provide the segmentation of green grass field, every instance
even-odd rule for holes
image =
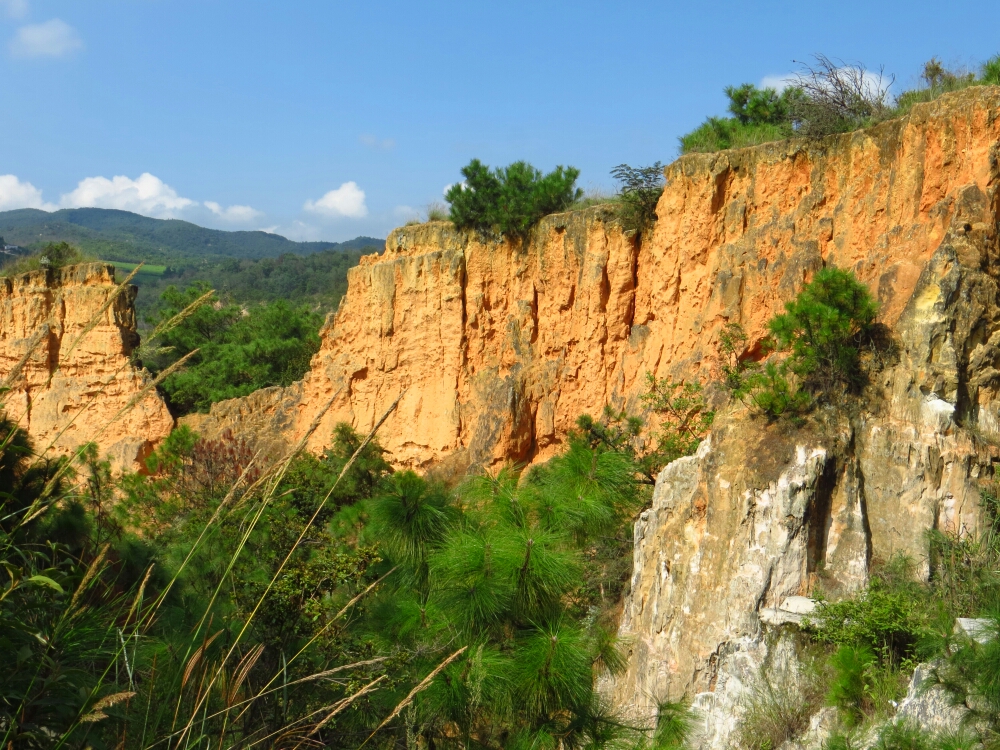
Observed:
[[[145,264],[140,270],[138,275],[145,275],[159,277],[163,276],[167,269],[166,265]],[[116,261],[99,261],[114,264],[117,273],[128,274],[139,264]]]

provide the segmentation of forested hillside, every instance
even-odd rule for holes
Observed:
[[[324,312],[334,309],[347,289],[347,270],[356,265],[362,255],[380,252],[381,246],[373,245],[356,249],[329,249],[305,256],[288,253],[276,258],[252,259],[225,259],[178,267],[144,266],[134,280],[140,290],[135,304],[141,327],[146,318],[157,313],[163,306],[162,294],[170,286],[186,288],[197,282],[204,282],[225,299],[242,304],[263,303],[281,299],[303,304]],[[124,277],[135,264],[117,264],[119,277]]]
[[[154,263],[177,266],[213,258],[225,257],[251,259],[279,256],[286,253],[305,255],[329,249],[354,249],[371,245],[380,245],[382,241],[372,237],[360,237],[343,243],[325,242],[295,242],[278,235],[260,231],[226,231],[203,228],[189,222],[173,219],[155,219],[124,211],[94,208],[80,208],[47,212],[35,209],[22,209],[0,213],[0,233],[9,243],[35,250],[51,242],[69,242],[93,257],[114,261]]]

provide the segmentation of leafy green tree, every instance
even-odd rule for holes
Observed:
[[[752,84],[747,83],[739,86],[729,86],[725,88],[725,93],[729,100],[729,112],[741,125],[774,125],[789,126],[791,121],[792,103],[801,95],[801,91],[793,86],[786,87],[779,93],[776,89],[768,87],[759,89]]]
[[[366,247],[322,250],[308,255],[286,253],[276,258],[231,258],[203,259],[198,263],[179,261],[171,263],[161,275],[139,273],[134,282],[139,288],[136,304],[137,317],[144,321],[148,318],[158,318],[167,303],[160,297],[169,285],[184,289],[197,282],[217,291],[221,297],[248,306],[284,299],[325,312],[335,309],[347,290],[347,271],[357,264],[361,256],[380,252],[384,247],[372,245]]]
[[[619,194],[620,198],[617,208],[619,220],[625,230],[641,234],[650,229],[656,220],[656,207],[665,185],[663,166],[659,161],[647,167],[632,167],[626,164],[621,164],[611,170],[611,174],[619,183]]]
[[[445,741],[441,729],[450,723],[464,737],[490,747],[548,746],[559,741],[570,747],[589,741],[620,741],[625,734],[637,740],[643,732],[602,713],[593,688],[595,671],[621,668],[612,633],[596,621],[591,608],[598,604],[580,583],[590,562],[584,552],[602,536],[628,525],[637,506],[635,468],[627,456],[593,446],[577,435],[563,453],[522,480],[510,469],[469,479],[452,499],[437,494],[432,484],[413,474],[396,475],[400,483],[369,504],[371,523],[366,533],[379,540],[388,560],[403,572],[372,609],[371,633],[419,653],[437,654],[464,644],[467,650],[416,703],[410,730],[434,743]],[[434,662],[414,660],[412,667],[427,671]]]
[[[522,160],[502,168],[491,169],[474,158],[462,171],[464,182],[451,186],[445,197],[450,205],[450,218],[459,228],[469,228],[524,239],[535,224],[546,215],[564,210],[583,195],[581,190],[574,187],[580,170],[560,166],[546,175]]]
[[[318,330],[322,321],[320,315],[305,308],[296,308],[284,301],[278,300],[267,304],[245,308],[232,304],[203,304],[161,335],[162,348],[142,361],[155,374],[189,353],[198,350],[186,369],[169,375],[161,386],[172,410],[178,414],[208,410],[211,404],[220,400],[242,396],[267,386],[286,386],[302,377],[308,369],[311,357],[319,348]],[[171,319],[208,291],[203,284],[195,284],[182,292],[171,286],[163,294],[165,308],[149,322],[155,326]]]
[[[785,304],[785,313],[770,320],[769,327],[779,349],[790,349],[789,366],[793,372],[824,389],[839,383],[854,387],[861,383],[860,350],[876,318],[877,304],[866,287],[852,273],[833,267],[827,267],[817,272],[813,280],[803,288],[794,300]]]

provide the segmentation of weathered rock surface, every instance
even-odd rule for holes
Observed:
[[[219,404],[208,417],[190,418],[208,436],[248,420],[273,445],[299,440],[324,404],[337,395],[309,447],[323,448],[338,420],[366,430],[403,389],[407,389],[397,416],[379,434],[398,465],[424,467],[443,461],[486,464],[543,458],[555,451],[579,414],[634,401],[646,374],[707,377],[713,372],[718,331],[728,321],[740,322],[757,341],[769,319],[823,263],[852,269],[879,295],[884,323],[895,325],[965,199],[994,200],[1000,132],[1000,88],[980,86],[916,107],[908,117],[852,134],[815,141],[784,142],[717,154],[685,156],[669,166],[655,229],[641,244],[620,233],[607,207],[547,217],[526,245],[489,242],[440,222],[394,230],[382,255],[366,257],[350,274],[347,295],[322,332],[322,346],[302,384],[269,396],[262,412],[250,417],[250,404]],[[920,430],[947,427],[963,383],[928,381],[926,374],[915,373],[928,398],[918,406]],[[993,230],[982,211],[969,216],[971,235]],[[895,425],[867,440],[896,440]],[[1000,418],[991,411],[982,422],[994,427]],[[948,347],[947,337],[926,346]]]
[[[872,562],[904,552],[927,574],[926,531],[933,528],[966,534],[977,529],[980,477],[992,476],[997,451],[979,438],[995,424],[1000,332],[1000,251],[995,179],[985,190],[970,185],[957,192],[951,225],[920,275],[898,317],[893,330],[898,358],[876,367],[862,400],[822,409],[801,428],[767,423],[735,407],[723,413],[696,455],[673,462],[659,475],[651,506],[636,523],[633,577],[619,630],[632,643],[628,674],[604,687],[618,705],[642,721],[652,721],[657,698],[694,697],[712,729],[700,747],[727,748],[738,721],[747,675],[774,661],[795,672],[766,636],[768,625],[790,624],[807,604],[793,597],[810,595],[817,585],[833,595],[859,589],[866,581]],[[908,703],[931,729],[939,706],[930,699]]]
[[[0,280],[0,381],[7,381],[11,390],[3,396],[7,414],[29,432],[37,450],[50,456],[68,454],[84,442],[96,441],[117,467],[130,468],[173,428],[173,420],[160,396],[152,389],[114,422],[107,424],[151,382],[148,372],[134,368],[128,357],[138,343],[134,309],[135,286],[127,288],[109,305],[116,286],[113,266],[93,262],[54,270],[42,270]]]
[[[641,244],[622,234],[605,208],[544,219],[527,246],[491,243],[442,223],[403,228],[389,235],[384,255],[367,257],[350,275],[348,295],[327,325],[309,375],[294,387],[219,405],[195,424],[205,434],[245,425],[275,450],[303,435],[323,404],[333,401],[309,446],[323,448],[337,420],[366,429],[405,388],[399,412],[379,435],[398,465],[425,467],[452,460],[459,466],[543,458],[555,451],[580,412],[598,413],[606,404],[634,406],[646,374],[711,377],[720,327],[738,321],[758,343],[768,320],[824,264],[850,269],[876,293],[897,351],[871,363],[872,380],[862,398],[843,408],[821,408],[800,428],[768,424],[734,404],[723,411],[697,453],[663,469],[650,507],[636,523],[634,570],[620,628],[631,649],[628,672],[602,688],[634,720],[653,722],[658,700],[691,697],[702,713],[701,748],[729,747],[752,676],[769,663],[795,676],[795,657],[782,633],[817,586],[835,595],[864,587],[873,561],[906,552],[927,573],[926,530],[968,531],[976,528],[980,477],[991,476],[998,457],[989,444],[1000,432],[1000,247],[1000,88],[980,86],[914,108],[907,118],[821,141],[776,143],[738,151],[684,157],[668,167],[656,225]],[[829,730],[828,715],[809,729],[816,744]]]

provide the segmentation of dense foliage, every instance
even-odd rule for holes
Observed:
[[[326,311],[335,310],[347,289],[347,271],[356,265],[362,255],[380,252],[382,248],[373,246],[356,249],[342,249],[324,250],[308,255],[284,254],[277,258],[253,259],[226,259],[189,266],[168,266],[161,275],[144,275],[141,270],[135,283],[140,287],[136,303],[137,316],[141,319],[158,316],[166,304],[162,296],[168,286],[188,287],[199,281],[216,290],[220,296],[246,305],[284,300]]]
[[[921,87],[903,92],[893,101],[889,93],[893,80],[867,70],[862,65],[833,60],[824,55],[817,55],[812,64],[803,65],[801,70],[784,89],[758,88],[752,84],[726,87],[729,117],[710,117],[695,130],[680,137],[680,153],[709,152],[755,145],[796,136],[817,137],[856,130],[907,113],[914,103],[931,101],[943,94],[976,85],[1000,85],[1000,55],[993,57],[981,66],[978,72],[946,70],[935,57],[925,64]]]
[[[207,741],[226,747],[409,746],[508,748],[681,748],[692,724],[686,704],[662,702],[655,726],[636,726],[610,711],[595,692],[595,678],[624,667],[614,633],[619,602],[630,569],[632,520],[642,504],[642,457],[630,447],[617,447],[596,429],[573,433],[564,452],[521,477],[514,469],[470,477],[455,487],[390,467],[381,448],[340,424],[323,455],[293,454],[276,461],[230,433],[207,441],[181,426],[147,459],[144,472],[115,474],[93,446],[83,446],[71,460],[39,457],[23,432],[4,420],[0,432],[0,544],[5,564],[0,576],[0,648],[16,656],[0,685],[0,731],[4,747],[196,747]],[[202,289],[171,293],[174,328],[160,322],[154,335],[182,350],[198,344],[228,358],[223,340],[254,316],[222,305],[189,305]],[[654,411],[663,411],[662,442],[674,417],[689,428],[669,450],[690,450],[694,431],[707,426],[700,390],[653,379],[649,398]],[[629,419],[631,439],[641,436],[641,425]],[[211,381],[215,371],[206,365],[199,380]]]
[[[580,170],[560,166],[546,175],[523,161],[514,162],[506,167],[491,169],[474,158],[462,171],[464,181],[451,186],[445,196],[450,206],[450,219],[459,227],[523,239],[537,222],[546,215],[565,210],[583,194],[575,185]]]
[[[770,337],[763,342],[762,352],[785,352],[784,358],[760,364],[743,356],[749,339],[739,324],[728,324],[721,333],[719,343],[720,367],[724,384],[734,396],[748,403],[771,418],[797,414],[805,410],[816,396],[829,398],[842,391],[855,392],[865,383],[860,357],[864,348],[875,348],[874,332],[877,304],[866,287],[852,273],[832,267],[819,270],[793,300],[785,303],[785,312],[769,320]]]
[[[236,304],[219,302],[196,305],[209,291],[204,284],[195,284],[182,291],[170,286],[162,295],[163,309],[148,322],[158,333],[158,348],[146,348],[141,362],[155,374],[162,372],[183,357],[194,352],[184,368],[167,376],[160,386],[173,412],[179,414],[206,410],[216,401],[246,395],[262,387],[290,384],[303,376],[308,369],[311,357],[319,348],[318,330],[323,316],[304,307],[295,307],[283,300],[244,307]]]
[[[828,266],[818,271],[793,300],[785,304],[785,312],[769,321],[769,328],[779,350],[788,350],[790,366],[794,373],[826,389],[839,382],[855,386],[860,380],[860,349],[876,317],[877,305],[867,288],[851,272]]]
[[[729,101],[730,117],[711,117],[693,131],[680,138],[682,153],[708,152],[731,148],[738,148],[790,137],[794,131],[791,117],[793,101],[801,94],[797,88],[789,87],[780,92],[772,88],[760,89],[751,84],[744,84],[738,87],[726,87],[725,93]]]

